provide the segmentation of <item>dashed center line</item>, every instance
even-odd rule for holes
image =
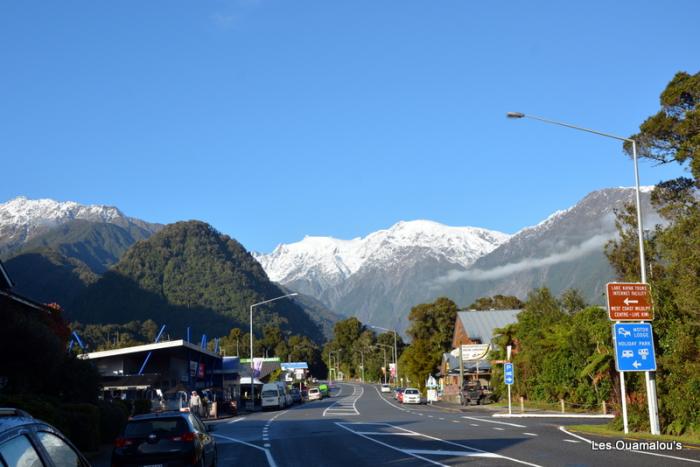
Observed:
[[[528,432],[524,432],[523,434],[525,435],[532,436],[538,436],[537,434]]]

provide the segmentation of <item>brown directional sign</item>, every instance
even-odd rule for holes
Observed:
[[[640,283],[607,283],[607,300],[608,304],[609,318],[614,321],[649,321],[653,320],[653,305],[650,287],[648,284]]]

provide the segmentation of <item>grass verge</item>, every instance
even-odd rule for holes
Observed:
[[[538,410],[542,410],[554,412],[561,412],[561,406],[557,403],[553,403],[534,401],[526,401],[524,405],[525,411]],[[566,413],[602,413],[601,409],[597,411],[592,408],[573,407],[570,405],[565,405]],[[512,409],[514,413],[520,413],[520,402],[514,400],[512,403]],[[501,400],[492,404],[494,407],[508,407],[508,401]]]
[[[700,434],[690,434],[678,436],[666,435],[653,435],[649,433],[642,433],[636,432],[625,434],[620,431],[610,429],[607,425],[590,425],[582,424],[580,425],[569,425],[565,427],[568,430],[580,434],[588,434],[611,437],[641,440],[641,439],[648,440],[677,441],[686,444],[692,444],[700,446]]]

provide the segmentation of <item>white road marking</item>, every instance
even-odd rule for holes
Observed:
[[[236,419],[226,422],[227,424],[231,424],[236,423],[242,421],[246,419],[246,417],[241,417],[243,418]]]
[[[471,426],[476,427],[481,426],[479,425],[474,423],[470,423]]]
[[[356,433],[371,436],[420,436],[413,433],[404,433],[382,432],[367,432],[363,431],[361,432],[354,432]]]
[[[461,423],[457,420],[452,420],[453,423]]]
[[[323,413],[323,417],[330,416],[355,416],[360,414],[356,407],[357,400],[362,397],[364,390],[364,386],[352,385],[353,389],[353,393],[335,402],[326,408]]]
[[[414,431],[387,423],[376,423],[373,425],[381,425],[390,427],[401,432],[408,433],[432,440],[441,442],[452,446],[456,446],[466,450],[472,453],[476,453],[486,455],[482,457],[490,457],[509,460],[516,463],[537,467],[538,465],[506,456],[485,451],[455,442],[442,439]],[[400,448],[377,440],[367,435],[360,434],[360,432],[353,430],[345,425],[352,425],[340,422],[334,422],[339,426],[353,433],[394,450],[416,457],[436,465],[444,465],[421,456],[420,454],[429,455],[435,451],[424,451]],[[455,451],[464,456],[468,455],[468,452],[462,451]],[[449,456],[450,451],[437,451],[442,453],[447,452]],[[355,423],[356,425],[361,423]]]
[[[534,436],[538,436],[537,434],[528,432],[524,432],[523,434],[525,435]]]
[[[510,426],[520,428],[526,428],[526,426],[513,423],[503,422],[474,417],[464,416],[461,417],[461,418],[473,420],[481,422],[484,422],[497,424]]]
[[[429,455],[453,456],[470,457],[495,458],[503,458],[500,455],[492,453],[486,452],[482,453],[476,452],[459,451],[449,450],[427,450],[411,449],[407,449],[406,452],[411,453]]]
[[[214,433],[213,436],[219,438],[227,440],[236,443],[242,444],[262,451],[265,453],[268,463],[269,467],[278,467],[269,449],[265,448],[270,446],[268,444],[264,449],[254,444],[226,436]]]
[[[386,447],[412,456],[425,461],[431,464],[437,465],[443,467],[450,467],[445,464],[440,463],[421,456],[417,454],[408,453],[404,450],[372,438],[359,432],[353,430],[343,425],[345,424],[338,422],[334,422],[339,426],[344,429],[352,433],[362,437],[376,443]]]
[[[503,431],[506,429],[499,427],[493,427],[493,430]]]
[[[578,443],[581,441],[576,440],[566,439],[562,440],[565,442],[574,443]]]
[[[632,452],[647,455],[667,458],[694,463],[700,464],[700,460],[690,459],[677,456],[674,456],[652,452],[643,451],[635,450],[631,450],[626,452]],[[588,443],[588,444],[592,444],[592,441],[579,435],[570,432],[566,430],[564,426],[560,426],[559,429],[566,434]]]
[[[439,417],[439,420],[444,420],[442,421],[446,420],[442,417]]]

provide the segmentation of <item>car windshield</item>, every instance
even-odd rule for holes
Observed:
[[[267,390],[262,392],[262,397],[276,397],[278,396],[278,392],[274,390]]]
[[[149,434],[154,433],[160,436],[174,436],[189,432],[189,427],[186,421],[181,417],[176,418],[165,418],[142,420],[134,420],[129,422],[124,429],[124,436],[127,438],[140,438],[147,437]]]
[[[405,396],[406,395],[414,395],[419,393],[418,390],[412,389],[408,389],[404,391]]]

